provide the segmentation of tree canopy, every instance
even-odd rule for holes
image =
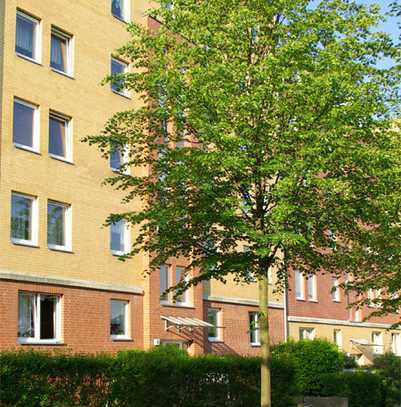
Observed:
[[[108,224],[123,219],[139,228],[130,255],[145,251],[152,254],[151,270],[171,257],[184,256],[189,259],[188,271],[194,267],[199,271],[181,283],[181,290],[206,279],[224,280],[230,274],[243,281],[266,275],[267,269],[275,267],[282,287],[286,283],[289,267],[308,273],[324,270],[336,274],[347,272],[354,274],[353,289],[362,291],[370,287],[386,287],[393,300],[401,301],[398,295],[401,288],[400,155],[399,131],[393,120],[399,115],[400,72],[397,64],[385,69],[378,64],[383,58],[399,59],[400,49],[388,35],[375,29],[382,18],[378,6],[365,7],[351,0],[324,0],[319,2],[306,0],[209,0],[175,0],[173,4],[160,0],[160,7],[149,11],[149,15],[161,25],[156,29],[133,23],[129,25],[130,39],[117,53],[132,66],[130,71],[107,79],[132,91],[138,107],[114,115],[100,134],[85,139],[97,145],[106,157],[115,147],[126,151],[128,159],[119,173],[107,179],[108,184],[126,193],[126,203],[138,196],[142,202],[141,210],[109,215]],[[125,173],[124,167],[149,168],[148,172]]]

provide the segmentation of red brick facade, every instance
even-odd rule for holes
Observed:
[[[0,349],[30,348],[50,350],[57,349],[75,352],[96,352],[107,351],[112,352],[132,348],[143,348],[143,296],[123,293],[96,290],[30,283],[25,283],[0,280],[0,313],[1,319],[0,342]],[[18,322],[18,291],[48,294],[56,294],[61,296],[61,345],[20,345],[17,338]],[[115,299],[129,301],[131,333],[132,340],[117,341],[110,338],[110,299]]]

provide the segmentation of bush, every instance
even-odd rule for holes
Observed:
[[[101,407],[117,406],[122,407],[255,407],[260,405],[259,398],[260,362],[258,358],[210,355],[195,357],[190,357],[185,353],[176,349],[166,348],[159,348],[149,352],[137,351],[120,352],[116,357],[104,355],[52,355],[35,352],[0,353],[0,406],[5,407],[68,407],[72,406]],[[294,399],[298,393],[295,384],[295,371],[291,361],[284,355],[274,356],[271,365],[272,371],[273,407],[286,407],[295,406]]]
[[[401,405],[401,358],[392,353],[389,353],[375,357],[373,367],[377,375],[380,377],[382,384],[385,397],[385,402],[382,406],[388,407],[392,407],[395,405]]]
[[[344,367],[344,355],[338,351],[337,347],[328,341],[319,339],[320,340],[306,340],[295,342],[291,341],[277,345],[273,350],[273,355],[286,355],[288,359],[293,362],[296,372],[296,383],[301,393],[306,396],[318,396],[322,394],[322,389],[324,385],[325,376],[329,373],[338,373],[342,371]]]

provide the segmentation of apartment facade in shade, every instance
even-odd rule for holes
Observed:
[[[117,258],[129,249],[135,233],[122,222],[106,227],[102,226],[109,213],[137,209],[141,203],[134,200],[128,206],[121,204],[121,194],[101,185],[104,178],[120,170],[125,153],[116,149],[107,160],[101,158],[97,150],[79,141],[85,136],[98,133],[114,112],[129,109],[139,103],[135,95],[115,86],[100,86],[104,76],[128,70],[130,66],[113,52],[128,40],[127,23],[131,19],[155,29],[159,23],[145,16],[149,3],[144,0],[78,0],[71,2],[60,0],[7,0],[0,3],[0,251],[0,349],[59,349],[77,352],[117,351],[123,349],[145,349],[170,343],[186,349],[193,354],[207,352],[258,355],[260,346],[258,324],[258,283],[239,284],[229,279],[226,284],[212,281],[196,286],[176,298],[164,291],[182,278],[187,260],[174,258],[151,275],[145,274],[150,259],[143,254],[123,263]],[[333,282],[329,276],[319,276],[309,279],[294,272],[290,281],[289,291],[283,294],[274,293],[274,274],[271,278],[269,311],[272,343],[278,343],[288,338],[326,337],[360,358],[369,357],[369,349],[377,353],[390,349],[401,354],[401,341],[398,332],[386,330],[396,316],[361,322],[370,308],[357,312],[347,309],[350,301],[340,289],[332,293]]]

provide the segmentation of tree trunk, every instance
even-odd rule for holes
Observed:
[[[271,379],[270,360],[271,356],[268,311],[268,303],[269,299],[268,286],[268,273],[266,269],[266,272],[260,280],[259,278],[259,307],[260,311],[259,316],[259,323],[261,347],[261,407],[271,407]]]

